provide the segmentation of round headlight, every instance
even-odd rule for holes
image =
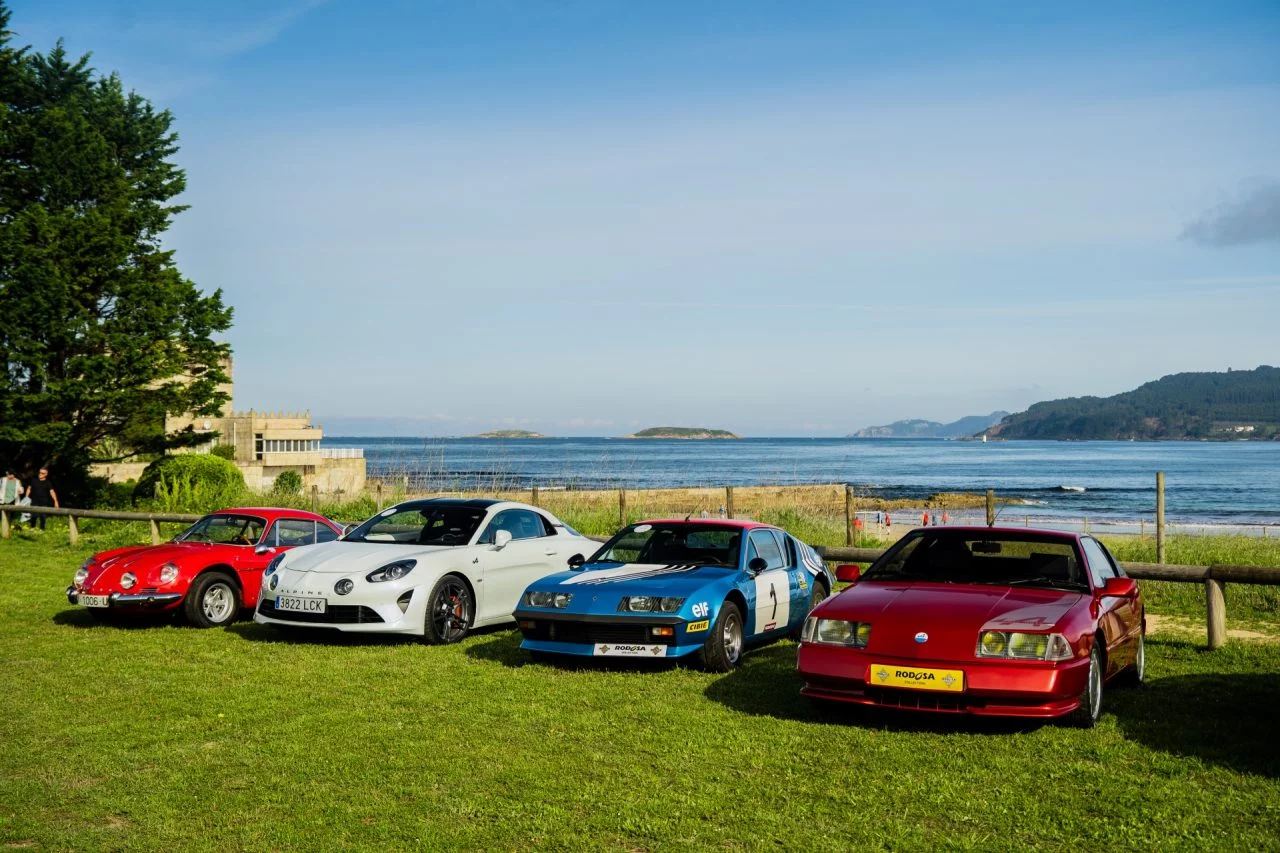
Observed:
[[[128,590],[134,587],[137,581],[136,576],[131,572],[125,572],[121,577],[120,584],[123,589]]]
[[[354,589],[354,584],[352,580],[344,578],[336,582],[334,586],[334,591],[340,595],[345,595],[350,593]]]
[[[279,575],[271,575],[268,586],[271,591],[275,591],[278,586],[279,582]]]
[[[178,566],[170,562],[165,564],[161,569],[159,575],[159,579],[160,583],[165,584],[171,583],[177,578],[179,571]]]
[[[82,567],[76,571],[73,577],[73,585],[77,587],[82,587],[87,579],[89,574],[87,568]]]
[[[652,610],[655,602],[653,598],[648,596],[635,596],[628,599],[627,610],[634,612],[648,612]]]
[[[660,609],[662,612],[671,613],[677,612],[682,606],[685,600],[683,597],[665,597],[660,600]]]

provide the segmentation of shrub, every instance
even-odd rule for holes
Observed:
[[[235,446],[226,444],[217,444],[210,451],[210,455],[230,461],[234,461],[235,455]]]
[[[200,488],[206,495],[227,492],[241,493],[245,488],[243,474],[231,461],[207,454],[180,454],[159,458],[147,466],[134,489],[133,496],[135,501],[145,501],[155,498],[158,485],[163,485],[166,490],[172,491],[180,482],[190,489]]]
[[[290,470],[286,470],[278,475],[274,481],[272,489],[273,493],[280,494],[297,494],[301,492],[303,485],[303,481],[301,475],[294,471]]]

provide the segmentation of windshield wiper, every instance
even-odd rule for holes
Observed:
[[[1032,585],[1041,585],[1046,587],[1062,589],[1079,590],[1083,588],[1082,584],[1068,580],[1043,576],[1014,579],[1005,582],[1005,585],[1011,586]]]

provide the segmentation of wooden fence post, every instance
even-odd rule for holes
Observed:
[[[994,490],[987,489],[986,494],[986,522],[988,527],[993,527],[996,519]]]
[[[378,481],[376,485],[376,511],[381,512],[383,508],[383,485],[381,481]]]
[[[539,489],[536,485],[531,488],[531,505],[535,506],[539,506]]]
[[[851,548],[855,542],[855,532],[853,504],[853,487],[850,485],[845,485],[846,543]]]
[[[626,519],[627,512],[626,507],[626,493],[624,489],[619,489],[618,496],[619,526],[621,527],[625,526],[627,522]]]
[[[311,512],[317,512],[318,504],[318,485],[313,484],[311,488]]]
[[[1165,563],[1165,479],[1163,471],[1157,471],[1156,476],[1156,562],[1161,564]]]
[[[726,496],[726,514],[728,519],[733,519],[735,515],[734,498],[734,486],[725,486]]]
[[[1207,641],[1209,650],[1215,650],[1222,647],[1226,641],[1226,630],[1225,583],[1214,579],[1210,578],[1205,580],[1207,614]]]
[[[70,515],[68,516],[69,532],[69,541],[71,545],[76,545],[78,542],[78,528],[76,516]]]
[[[0,509],[0,538],[6,539],[10,537],[10,528],[9,515],[7,511]]]
[[[153,518],[149,519],[151,537],[153,545],[159,545],[161,541],[158,522]]]

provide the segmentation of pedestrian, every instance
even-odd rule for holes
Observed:
[[[942,522],[944,525],[949,523],[949,513],[944,510],[942,517]]]
[[[882,511],[877,511],[877,526],[882,527],[884,523],[884,515]]]
[[[891,517],[890,513],[886,511],[884,517],[885,525],[887,529],[891,530],[892,524]]]
[[[47,467],[41,467],[38,472],[37,479],[29,484],[26,490],[26,497],[29,498],[32,506],[43,506],[60,507],[59,500],[53,483],[48,477],[49,473]],[[30,525],[33,529],[37,524],[42,531],[46,526],[46,516],[42,514],[33,514]]]
[[[0,504],[17,504],[23,493],[23,487],[21,481],[17,479],[15,472],[11,469],[6,469],[4,479],[0,481]]]
[[[930,515],[926,509],[922,514],[922,526],[926,527],[930,525]]]

